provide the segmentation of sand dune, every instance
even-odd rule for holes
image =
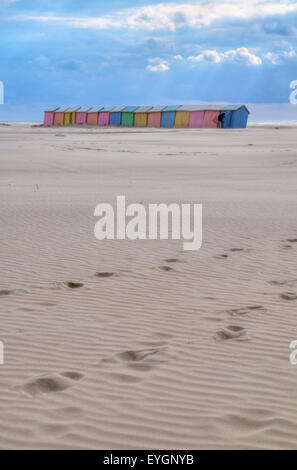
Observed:
[[[0,366],[0,448],[5,449],[95,449],[170,448],[212,449],[297,448],[297,396],[296,389],[297,367],[289,364],[290,342],[297,338],[296,316],[297,302],[297,228],[296,224],[297,132],[294,128],[252,128],[245,130],[192,130],[32,128],[25,124],[0,127],[0,338],[5,348],[5,364]],[[94,236],[94,207],[100,202],[115,203],[116,195],[125,195],[129,202],[202,202],[204,214],[203,245],[200,251],[184,252],[182,241],[97,241]]]

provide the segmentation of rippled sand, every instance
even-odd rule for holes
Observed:
[[[297,367],[289,363],[289,343],[297,337],[297,128],[250,128],[246,130],[184,130],[56,128],[46,129],[24,125],[0,126],[0,338],[5,348],[5,364],[0,366],[0,447],[4,449],[39,448],[55,449],[206,448],[297,448]],[[199,252],[185,252],[179,241],[99,241],[94,238],[94,207],[100,202],[114,203],[117,195],[125,195],[128,202],[202,202],[204,215],[203,246]]]

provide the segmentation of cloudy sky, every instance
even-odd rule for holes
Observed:
[[[0,78],[5,88],[5,104],[0,106],[0,119],[40,119],[42,108],[55,105],[71,105],[160,104],[204,101],[213,102],[288,103],[290,90],[289,85],[292,80],[297,79],[297,0],[197,0],[188,3],[150,0],[0,0],[0,35],[1,41]]]

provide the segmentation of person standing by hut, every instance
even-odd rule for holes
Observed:
[[[218,117],[218,128],[224,128],[224,125],[226,114],[225,112],[221,112]]]

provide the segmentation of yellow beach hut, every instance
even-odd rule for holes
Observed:
[[[76,112],[82,107],[75,107],[71,108],[68,108],[64,116],[64,125],[72,125],[76,124]]]
[[[141,106],[134,111],[134,126],[137,127],[147,127],[148,119],[148,114],[151,108],[153,107],[149,106]]]
[[[176,112],[174,128],[188,128],[189,126],[190,113],[186,106],[181,106]]]

